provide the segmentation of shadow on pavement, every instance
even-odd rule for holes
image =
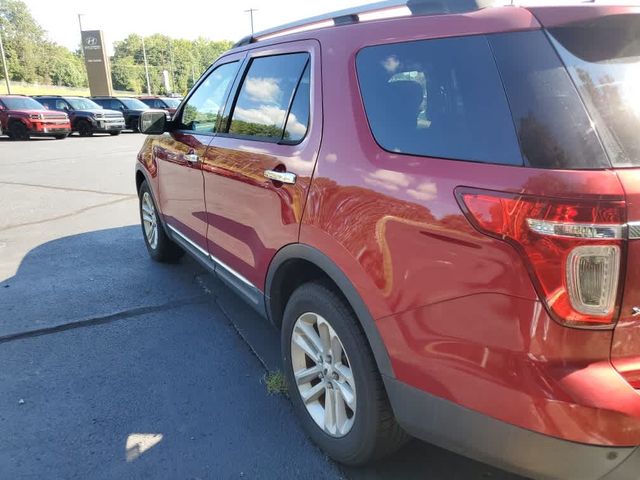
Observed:
[[[178,265],[160,265],[149,260],[138,225],[71,236],[48,242],[27,253],[13,278],[0,279],[0,383],[3,387],[0,410],[0,478],[51,475],[57,478],[241,478],[278,478],[423,479],[514,479],[521,478],[416,440],[390,458],[369,468],[337,468],[305,439],[284,397],[268,395],[260,380],[265,372],[230,326],[229,320],[268,370],[279,369],[279,333],[226,288],[186,256]]]

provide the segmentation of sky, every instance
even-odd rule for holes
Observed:
[[[246,9],[254,8],[254,26],[257,31],[300,19],[331,11],[368,3],[368,0],[323,0],[319,1],[299,0],[193,0],[186,1],[112,0],[98,1],[94,0],[24,0],[34,17],[47,32],[50,40],[75,50],[80,42],[78,14],[82,14],[82,25],[85,30],[104,30],[108,44],[123,39],[131,33],[146,35],[160,33],[176,38],[194,39],[200,36],[215,40],[237,40],[250,33],[250,19]]]

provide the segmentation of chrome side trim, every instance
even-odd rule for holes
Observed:
[[[628,222],[627,227],[628,225],[628,238],[631,239],[640,239],[640,221],[636,221],[632,222]]]
[[[190,239],[184,234],[174,227],[168,224],[167,225],[171,231],[179,236],[183,240],[193,247],[204,256],[215,263],[219,267],[223,268],[226,272],[232,275],[246,285],[252,288],[257,289],[257,287],[253,284],[245,277],[240,274],[219,259],[203,249]]]
[[[206,257],[210,257],[209,253],[198,245],[177,229],[171,225],[167,224],[168,228],[174,233],[177,235],[204,256]]]

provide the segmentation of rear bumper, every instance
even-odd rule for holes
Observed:
[[[385,377],[384,381],[394,413],[400,425],[413,436],[464,455],[535,479],[626,480],[637,480],[640,476],[640,447],[606,447],[576,443],[541,434],[506,423],[465,408],[446,400],[429,394],[390,377]]]

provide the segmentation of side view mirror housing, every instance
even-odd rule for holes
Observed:
[[[147,111],[141,113],[139,120],[139,131],[144,134],[153,135],[161,134],[167,131],[167,126],[166,115],[164,111],[160,112],[156,111]]]

